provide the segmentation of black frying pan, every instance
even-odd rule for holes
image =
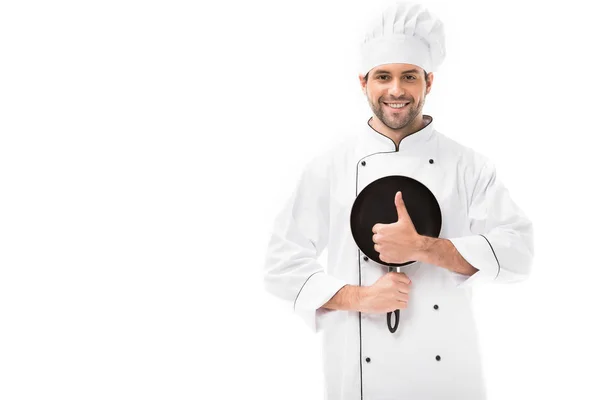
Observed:
[[[378,223],[388,224],[398,222],[398,215],[394,200],[396,193],[400,190],[407,210],[417,232],[421,235],[432,237],[438,237],[441,231],[442,219],[440,206],[432,192],[423,184],[413,178],[397,175],[383,177],[374,181],[365,187],[358,195],[353,204],[350,220],[352,235],[359,248],[366,256],[380,264],[390,267],[390,271],[400,272],[400,267],[410,265],[416,261],[410,261],[399,264],[383,262],[379,258],[379,253],[375,251],[373,240],[373,226]],[[391,311],[387,316],[389,331],[395,332],[399,323],[399,310],[395,310],[394,314],[396,320],[394,326],[391,325]]]

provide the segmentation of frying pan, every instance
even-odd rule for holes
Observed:
[[[380,261],[379,254],[374,248],[372,227],[377,223],[390,224],[398,221],[398,215],[394,200],[396,193],[401,190],[406,209],[417,231],[421,236],[438,237],[441,231],[442,219],[440,206],[432,192],[422,183],[410,177],[398,175],[392,175],[375,180],[364,188],[358,195],[353,204],[350,217],[351,231],[354,239],[360,250],[370,259],[388,267],[390,271],[400,272],[402,267],[409,265],[416,261],[410,261],[398,264]],[[391,324],[391,311],[387,315],[387,321],[390,332],[394,333],[398,327],[400,314],[398,310],[394,310],[395,324]]]

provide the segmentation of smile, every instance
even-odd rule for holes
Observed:
[[[399,109],[405,107],[405,106],[410,103],[383,103],[387,106],[393,109]]]

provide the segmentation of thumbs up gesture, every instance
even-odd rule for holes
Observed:
[[[379,254],[380,260],[389,263],[404,263],[410,261],[418,261],[419,256],[424,244],[424,237],[418,234],[409,215],[403,200],[401,192],[397,192],[395,196],[395,203],[398,215],[398,221],[390,224],[383,224],[379,223],[374,225],[372,230],[374,234],[373,236],[374,248]]]

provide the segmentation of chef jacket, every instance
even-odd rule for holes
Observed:
[[[485,156],[435,130],[432,117],[425,115],[426,126],[402,139],[398,146],[391,139],[376,131],[367,123],[313,158],[303,171],[293,194],[277,216],[267,250],[264,280],[267,291],[287,301],[315,332],[322,332],[325,391],[327,400],[437,400],[481,400],[486,398],[484,374],[482,370],[477,332],[472,309],[472,286],[484,283],[504,283],[521,281],[530,274],[533,255],[533,224],[511,198],[508,191],[498,178],[493,163]],[[432,191],[441,207],[442,225],[439,237],[450,240],[464,259],[479,270],[469,277],[431,264],[416,262],[401,269],[412,281],[407,308],[400,311],[400,324],[395,334],[389,331],[385,313],[375,314],[319,308],[346,284],[368,286],[389,271],[388,267],[368,258],[360,251],[351,234],[350,215],[353,202],[362,189],[375,180],[388,175],[404,175],[418,180]],[[327,246],[327,262],[324,267],[317,259]]]

